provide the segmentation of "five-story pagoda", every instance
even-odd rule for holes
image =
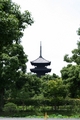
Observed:
[[[51,69],[46,67],[47,66],[51,64],[51,62],[47,60],[42,57],[42,46],[40,41],[40,55],[36,60],[32,61],[31,60],[31,65],[35,66],[35,68],[30,69],[30,71],[36,73],[38,77],[43,76],[41,75],[45,75],[45,73],[51,72]]]

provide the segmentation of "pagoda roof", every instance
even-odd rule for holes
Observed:
[[[37,72],[35,73],[41,72],[46,73],[51,71],[51,69],[49,68],[45,68],[47,67],[41,68],[36,67],[31,69],[29,69],[33,72]]]
[[[49,65],[50,65],[51,62],[45,59],[41,56],[36,59],[32,61],[31,62],[32,65],[40,65],[38,64],[42,65],[40,64]]]

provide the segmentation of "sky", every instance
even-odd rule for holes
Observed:
[[[42,56],[47,60],[51,61],[51,65],[49,66],[48,67],[52,69],[51,73],[49,74],[53,74],[54,73],[60,76],[61,76],[60,70],[65,66],[68,64],[64,61],[64,55],[67,54],[71,55],[71,51],[77,47],[77,41],[79,40],[79,36],[77,35],[77,31],[80,26],[80,0],[11,0],[21,6],[21,10],[23,13],[26,9],[27,10],[31,13],[31,15],[34,21],[34,25],[33,23],[32,26],[29,26],[25,29],[23,38],[20,40],[22,41],[21,44],[23,45],[25,53],[28,55],[27,72],[30,72],[30,68],[33,68],[33,66],[31,66],[30,61],[32,61],[38,58],[40,54],[40,41],[42,41]]]

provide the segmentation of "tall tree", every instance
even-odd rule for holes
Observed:
[[[28,10],[23,13],[21,13],[20,8],[20,6],[19,6],[11,1],[12,0],[0,0],[0,84],[0,110],[2,109],[3,105],[3,101],[5,90],[6,89],[7,89],[15,84],[17,84],[16,83],[26,71],[26,62],[28,61],[27,56],[24,51],[22,45],[20,44],[22,36],[23,36],[23,32],[27,25],[32,25],[33,21],[31,15]]]
[[[70,58],[68,54],[67,53],[64,57],[64,61],[66,61],[68,63],[70,64],[66,66],[68,67],[63,67],[61,71],[62,79],[66,82],[64,83],[68,84],[69,91],[70,93],[70,97],[75,98],[76,97],[80,97],[80,86],[79,88],[80,82],[80,41],[78,41],[77,44],[77,48],[73,50],[72,51],[72,55]],[[80,29],[78,29],[78,35],[80,35]],[[75,63],[75,65],[72,64]]]

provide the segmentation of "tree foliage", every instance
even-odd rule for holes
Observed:
[[[72,63],[73,62],[77,64],[78,65],[80,65],[80,41],[78,41],[77,44],[77,48],[73,50],[72,51],[72,56],[70,58],[68,54],[67,53],[64,57],[64,61],[69,62],[67,63]]]
[[[72,55],[70,58],[68,54],[67,53],[64,57],[64,61],[68,62],[69,64],[65,67],[62,68],[61,72],[62,78],[65,82],[65,84],[68,84],[69,93],[70,97],[74,98],[79,97],[80,97],[80,90],[79,86],[80,82],[80,41],[78,41],[77,44],[77,48],[73,50],[72,51]],[[80,29],[78,29],[78,35],[80,35]],[[73,64],[74,63],[76,64]]]
[[[47,74],[41,77],[43,81],[45,80],[46,81],[55,79],[54,80],[58,79],[56,78],[61,78],[59,76],[54,73],[51,75]]]
[[[20,8],[21,7],[17,5],[10,0],[0,0],[0,49],[4,46],[10,45],[14,42],[19,43],[21,38],[23,35],[23,31],[26,27],[27,26],[32,24],[33,22],[33,21],[30,14],[28,10],[23,13],[21,13]]]
[[[14,88],[15,85],[19,87],[20,87],[18,81],[19,80],[21,81],[26,71],[26,62],[28,61],[27,56],[25,53],[23,48],[21,44],[21,39],[23,35],[23,32],[27,26],[32,24],[33,23],[33,19],[32,19],[31,15],[28,10],[23,13],[20,10],[20,6],[19,6],[11,1],[12,0],[0,0],[0,84],[0,108],[3,104],[3,97],[6,89],[13,88]]]
[[[69,97],[76,98],[76,97],[80,97],[80,90],[79,86],[80,82],[80,71],[79,73],[80,69],[80,66],[78,65],[74,65],[70,64],[68,65],[66,66],[68,67],[65,67],[61,70],[62,78],[63,79],[65,84],[68,86],[69,92]]]
[[[66,91],[67,93],[66,88],[66,87],[63,83],[62,79],[58,79],[54,80],[48,80],[50,81],[46,82],[44,88],[45,86],[44,94],[47,98],[51,98],[51,99],[59,97],[61,97],[65,98],[66,96]]]

